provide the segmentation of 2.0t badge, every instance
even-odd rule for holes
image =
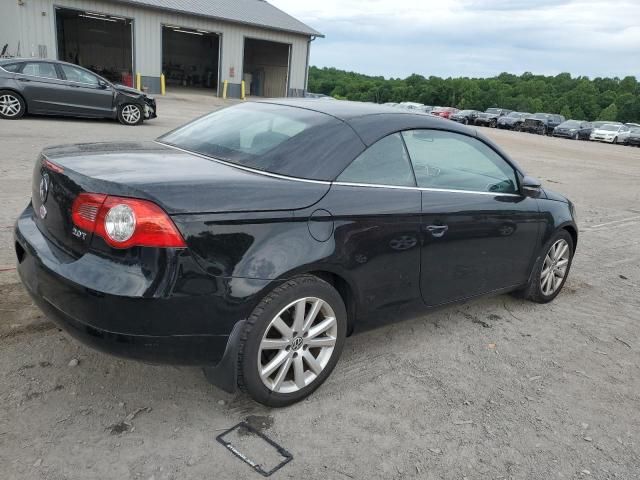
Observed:
[[[50,179],[49,175],[45,172],[42,176],[39,187],[39,191],[40,199],[42,203],[39,209],[39,212],[41,219],[45,219],[47,214],[47,210],[44,204],[48,197],[50,185]]]

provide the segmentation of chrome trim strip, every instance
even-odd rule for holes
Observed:
[[[497,196],[522,197],[518,194],[495,192],[488,192],[467,190],[445,189],[422,187],[392,186],[394,185],[367,184],[344,182],[333,182],[333,185],[357,187],[385,188],[406,190],[438,192],[458,193],[469,194],[475,194]]]
[[[470,191],[465,190],[445,189],[418,187],[412,187],[376,184],[363,184],[359,183],[322,181],[282,175],[251,168],[223,160],[187,150],[155,140],[154,143],[202,158],[213,161],[242,170],[274,178],[317,184],[356,187],[385,188],[404,190],[443,192],[470,194],[476,194],[496,196],[521,197],[519,194],[492,192]]]
[[[323,181],[282,175],[264,171],[236,164],[217,158],[183,149],[179,147],[161,142],[157,140],[154,140],[155,143],[202,158],[213,161],[242,170],[270,177],[286,180],[290,180],[308,183],[327,185],[331,185],[333,183],[329,181]]]

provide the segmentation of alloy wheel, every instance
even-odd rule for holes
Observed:
[[[336,344],[338,332],[336,315],[330,305],[322,299],[314,297],[306,297],[297,300],[284,307],[271,321],[267,327],[260,343],[257,361],[258,374],[264,385],[270,390],[277,393],[294,393],[311,384],[321,373],[330,361]]]
[[[567,241],[563,239],[559,239],[550,248],[544,260],[540,277],[540,282],[542,293],[547,296],[554,294],[560,287],[566,275],[570,257],[570,249]]]
[[[1,114],[7,117],[14,117],[19,114],[21,109],[21,105],[19,99],[13,95],[9,94],[3,94],[0,98],[0,114]]]
[[[125,105],[122,109],[122,114],[121,112],[122,117],[126,123],[131,124],[135,124],[139,121],[141,117],[141,113],[140,108],[134,105]]]

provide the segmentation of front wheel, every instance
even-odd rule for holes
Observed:
[[[0,90],[0,118],[7,119],[19,119],[26,113],[26,106],[24,101],[21,96],[11,91],[4,91]]]
[[[340,294],[328,283],[314,276],[300,276],[286,282],[272,291],[256,307],[247,321],[240,341],[238,361],[238,386],[255,400],[267,406],[282,407],[298,402],[308,396],[326,380],[338,361],[344,344],[347,328],[346,308]]]
[[[574,252],[574,244],[572,236],[565,230],[559,230],[545,246],[544,255],[539,258],[532,274],[529,284],[524,292],[524,297],[536,303],[547,303],[551,301],[559,294],[565,283],[568,276],[572,261]]]
[[[143,113],[142,109],[139,105],[133,104],[123,104],[118,109],[118,119],[122,124],[131,126],[140,125],[143,121]]]
[[[490,128],[496,128],[497,126],[497,122],[496,120],[492,120],[490,123]]]

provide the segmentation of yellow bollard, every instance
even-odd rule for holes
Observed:
[[[139,90],[143,89],[142,88],[141,74],[139,73],[137,73],[136,76],[136,88]]]
[[[223,96],[222,94],[223,99],[225,99],[227,98],[228,82],[226,79],[223,83]]]
[[[245,100],[245,82],[246,81],[242,80],[241,85],[241,99],[244,100]]]
[[[161,95],[165,95],[166,89],[165,79],[165,75],[161,73],[160,82]]]

